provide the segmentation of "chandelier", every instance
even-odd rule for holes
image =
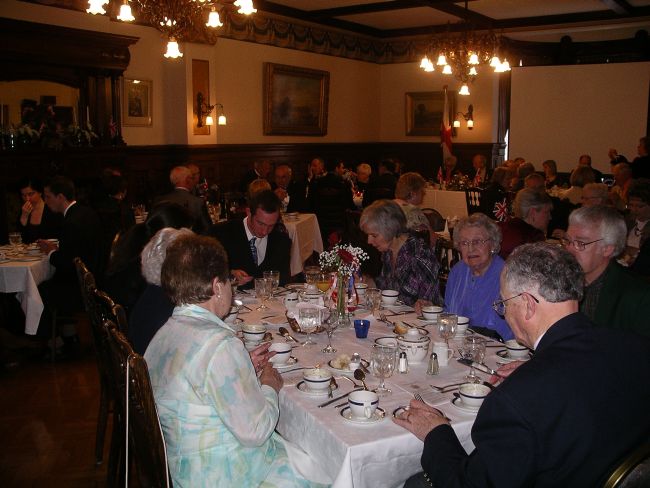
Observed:
[[[432,72],[436,70],[432,59],[436,59],[436,65],[441,68],[444,75],[452,75],[462,83],[458,95],[470,95],[468,83],[473,83],[483,65],[491,67],[497,73],[510,71],[510,64],[505,57],[502,62],[498,56],[499,50],[499,38],[492,32],[482,33],[472,29],[469,21],[465,20],[461,22],[462,31],[455,35],[450,33],[431,42],[427,48],[425,54],[420,63],[420,67],[426,72]],[[467,0],[465,0],[465,8],[467,12]]]
[[[202,30],[203,26],[214,29],[223,26],[217,8],[221,6],[216,0],[120,0],[122,4],[117,19],[126,22],[136,21],[131,9],[131,3],[143,21],[154,27],[164,34],[168,38],[167,51],[164,56],[168,58],[176,58],[184,56],[179,49],[178,41],[188,39],[191,33]],[[88,0],[88,7],[87,12],[91,14],[105,14],[104,5],[108,5],[110,0]],[[238,8],[238,13],[248,15],[257,12],[253,5],[253,0],[236,0],[233,5]]]

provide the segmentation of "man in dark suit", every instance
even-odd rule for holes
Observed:
[[[584,154],[580,156],[578,164],[580,166],[585,166],[589,167],[592,171],[594,175],[594,181],[597,183],[601,183],[603,178],[602,172],[592,167],[592,160],[591,156],[587,154]]]
[[[292,178],[292,169],[289,165],[281,164],[275,168],[274,175],[274,181],[272,185],[272,189],[281,202],[287,212],[304,212],[306,209],[306,203],[305,196],[306,190],[304,185],[296,181]]]
[[[283,224],[279,222],[280,208],[280,202],[277,196],[270,190],[263,190],[252,195],[249,201],[249,206],[246,210],[246,217],[242,220],[233,220],[212,226],[208,234],[218,239],[226,250],[232,274],[240,285],[252,286],[251,281],[257,277],[263,277],[263,271],[276,270],[280,272],[280,285],[288,282],[290,278],[290,257],[291,241]]]
[[[53,278],[43,283],[39,287],[47,311],[54,309],[67,314],[80,310],[82,305],[78,281],[73,259],[79,256],[97,279],[101,280],[108,253],[107,246],[103,239],[103,232],[101,224],[95,212],[90,208],[76,202],[74,183],[65,177],[55,177],[44,187],[44,201],[54,213],[63,214],[63,223],[58,245],[48,241],[38,241],[41,251],[48,254],[50,263],[56,268]],[[63,329],[64,336],[74,336],[74,329]],[[43,313],[42,324],[48,323],[48,314]]]
[[[193,220],[193,229],[198,233],[202,233],[209,227],[211,223],[204,200],[202,198],[195,196],[192,192],[195,186],[195,179],[190,169],[185,166],[177,166],[172,169],[170,173],[170,181],[174,187],[173,191],[157,198],[153,206],[165,203],[172,203],[180,205],[188,210]]]
[[[268,160],[258,160],[253,163],[253,168],[246,172],[243,177],[240,183],[240,191],[247,194],[250,183],[257,179],[267,180],[271,172],[272,168],[272,163]]]
[[[634,333],[594,327],[587,317],[578,312],[578,302],[582,295],[582,268],[565,249],[546,243],[534,243],[520,246],[509,256],[501,275],[501,301],[495,303],[495,309],[504,314],[518,341],[536,352],[531,360],[507,366],[512,373],[487,396],[480,409],[472,430],[473,452],[467,455],[445,417],[421,402],[413,401],[406,417],[394,420],[425,442],[421,462],[425,473],[411,477],[405,486],[427,486],[427,478],[433,486],[558,487],[585,487],[602,486],[603,481],[624,456],[650,437],[650,417],[646,412],[650,399],[650,383],[644,380],[650,375],[650,341]]]

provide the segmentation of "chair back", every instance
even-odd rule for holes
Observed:
[[[111,320],[115,323],[121,332],[126,335],[128,332],[128,322],[126,314],[123,307],[119,304],[116,304],[108,294],[100,290],[96,290],[94,294],[96,299],[100,316],[100,321]]]
[[[479,188],[470,188],[465,191],[467,205],[467,209],[468,215],[477,212],[481,212],[481,204],[482,190]]]
[[[440,232],[444,230],[446,221],[438,211],[432,208],[423,208],[422,211],[429,221],[430,226],[432,231],[436,232]]]
[[[646,441],[640,446],[624,457],[620,463],[614,470],[604,484],[604,488],[644,488],[650,486],[650,442]]]
[[[172,481],[169,474],[165,442],[160,424],[146,362],[143,357],[135,352],[124,335],[120,332],[112,321],[107,320],[104,327],[108,331],[112,365],[116,378],[117,396],[122,407],[125,428],[128,434],[128,443],[125,442],[127,460],[133,458],[140,486],[155,487],[172,487]],[[129,462],[124,463],[128,470]],[[128,472],[124,479],[129,480]]]

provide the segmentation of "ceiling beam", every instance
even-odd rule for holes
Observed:
[[[632,8],[630,4],[625,0],[600,0],[606,7],[620,15],[628,15],[632,12]]]
[[[474,24],[486,27],[491,27],[495,21],[494,19],[457,5],[453,2],[449,1],[427,0],[417,0],[417,3],[421,6],[427,6],[442,12],[458,17]]]

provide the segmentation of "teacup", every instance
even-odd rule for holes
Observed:
[[[331,379],[332,375],[330,371],[326,369],[316,368],[306,369],[303,373],[303,379],[307,388],[313,391],[323,391],[327,389]]]
[[[377,408],[379,401],[379,397],[375,392],[365,390],[355,391],[349,394],[348,403],[353,418],[364,419],[362,418],[370,419]]]
[[[266,332],[266,328],[264,325],[252,324],[247,324],[242,326],[242,330],[243,336],[245,341],[255,343],[261,342]]]
[[[439,366],[447,366],[454,353],[453,349],[447,347],[447,344],[444,342],[433,342],[432,352],[436,353],[438,361]]]
[[[459,394],[462,402],[469,407],[474,408],[480,407],[486,397],[490,392],[490,388],[486,385],[474,383],[467,383],[460,386],[459,390]]]
[[[464,336],[466,332],[469,325],[469,317],[459,316],[458,315],[457,320],[456,336]]]
[[[398,345],[400,351],[406,352],[407,358],[409,364],[417,364],[422,362],[426,359],[430,342],[430,337],[418,334],[418,337],[412,339],[401,336],[397,338]]]
[[[229,324],[233,324],[237,318],[239,311],[239,307],[237,306],[232,306],[230,309],[229,313],[224,318],[224,322],[225,322]]]
[[[519,344],[516,340],[512,339],[505,342],[506,348],[507,348],[508,356],[512,358],[524,358],[528,356],[529,351],[527,347]]]
[[[397,339],[398,338],[390,336],[392,337],[385,336],[387,337],[381,337],[374,340],[375,344],[397,347],[398,345]]]
[[[277,365],[282,365],[286,363],[290,357],[292,349],[291,344],[284,342],[274,342],[269,346],[269,351],[275,351],[276,353],[269,361]]]
[[[438,316],[443,310],[443,308],[438,306],[425,306],[423,307],[422,308],[422,314],[425,319],[429,321],[433,321],[437,320]]]
[[[360,299],[364,297],[365,297],[366,291],[368,287],[367,283],[355,283],[355,289],[357,294]]]
[[[285,296],[284,303],[285,307],[288,308],[294,307],[297,305],[298,301],[298,293],[296,292],[290,292]]]
[[[384,305],[394,305],[397,301],[399,294],[399,292],[395,290],[391,290],[387,289],[388,290],[382,290],[381,295],[381,300]]]

